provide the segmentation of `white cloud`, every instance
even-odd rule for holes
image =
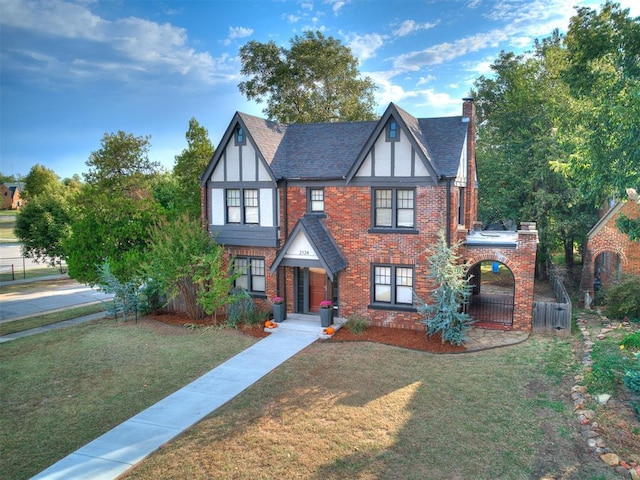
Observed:
[[[74,4],[58,0],[27,2],[7,0],[3,4],[3,14],[0,20],[2,28],[10,27],[15,32],[3,46],[3,62],[5,67],[25,71],[25,67],[18,60],[27,53],[34,61],[26,68],[35,69],[40,68],[47,74],[59,79],[65,78],[70,82],[84,78],[98,78],[106,71],[112,72],[110,79],[130,80],[132,74],[143,73],[147,82],[150,75],[173,74],[188,76],[197,81],[210,83],[221,76],[214,70],[229,63],[226,59],[215,59],[207,52],[199,52],[189,46],[186,30],[167,23],[162,24],[136,17],[107,20],[92,13],[88,4]],[[232,30],[232,35],[242,35],[246,30]],[[49,59],[43,63],[42,58]]]
[[[367,34],[363,35],[351,34],[345,34],[346,45],[350,48],[354,56],[362,62],[376,55],[377,50],[383,46],[385,41],[388,37],[384,35],[376,34]]]
[[[324,3],[330,5],[334,14],[334,15],[338,15],[340,10],[347,4],[350,2],[347,0],[325,0]]]
[[[401,37],[423,30],[426,30],[434,27],[440,22],[438,21],[430,23],[418,23],[413,20],[404,20],[397,29],[393,31],[393,35]]]
[[[230,45],[234,39],[245,38],[251,35],[254,31],[253,29],[244,27],[229,27],[229,34],[227,38],[223,42],[224,45]]]
[[[436,65],[451,61],[466,54],[478,51],[489,46],[495,47],[502,41],[506,39],[506,34],[498,30],[490,32],[478,34],[460,39],[452,43],[442,43],[420,51],[416,51],[401,55],[396,58],[393,63],[395,69],[401,71],[417,71],[426,66],[432,65]]]
[[[420,77],[416,85],[420,86],[421,85],[429,83],[437,79],[436,78],[434,75],[428,75],[425,77]]]

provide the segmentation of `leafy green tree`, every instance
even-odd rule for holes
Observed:
[[[183,205],[184,210],[195,218],[199,218],[201,210],[201,196],[199,179],[214,154],[214,148],[208,136],[208,132],[205,128],[201,126],[195,118],[191,118],[189,122],[189,127],[186,133],[187,148],[183,150],[181,154],[175,157],[175,163],[173,169],[173,173],[178,183],[180,195],[180,201]]]
[[[124,283],[131,281],[139,274],[141,262],[148,244],[148,229],[163,213],[162,207],[153,196],[151,187],[153,179],[159,173],[159,164],[148,160],[149,137],[139,137],[119,132],[104,135],[100,149],[92,153],[86,163],[89,169],[73,212],[72,234],[64,244],[68,257],[69,274],[80,281],[95,284],[99,278],[98,267],[108,258],[113,275]]]
[[[595,205],[600,206],[611,196],[622,198],[626,187],[640,184],[640,62],[638,55],[640,48],[640,18],[630,18],[628,9],[621,9],[618,4],[607,2],[599,11],[585,7],[579,9],[571,21],[564,43],[567,54],[562,78],[570,88],[572,101],[567,103],[566,114],[558,118],[560,138],[568,145],[571,155],[554,163],[554,167],[568,177],[586,193]]]
[[[266,107],[263,111],[270,119],[285,123],[301,123],[370,120],[375,118],[374,112],[375,102],[374,98],[375,84],[369,77],[359,78],[358,61],[350,50],[333,37],[326,37],[320,32],[307,31],[301,36],[295,36],[291,41],[291,49],[279,47],[272,41],[265,43],[250,41],[240,49],[241,73],[251,78],[239,84],[240,92],[250,100],[255,100],[259,103],[266,102]]]
[[[441,230],[435,245],[429,253],[428,261],[429,265],[429,277],[436,287],[432,293],[433,303],[429,304],[416,297],[415,302],[418,312],[424,316],[422,323],[427,326],[427,335],[441,334],[442,343],[448,342],[454,345],[460,345],[467,341],[466,333],[471,327],[474,321],[468,314],[463,311],[463,306],[467,304],[472,292],[470,282],[470,278],[466,276],[467,267],[461,260],[457,252],[459,244],[448,246],[443,229]]]
[[[14,175],[6,175],[1,172],[0,173],[0,183],[13,182],[17,182],[18,180],[18,178]]]
[[[185,213],[176,219],[172,220],[163,219],[150,228],[150,243],[144,267],[145,275],[156,282],[161,293],[170,301],[179,296],[184,301],[186,314],[192,319],[200,319],[203,315],[203,307],[207,314],[211,314],[231,300],[229,295],[236,277],[225,265],[225,256],[223,247],[215,243],[206,230],[202,228],[198,220]]]
[[[47,189],[34,196],[24,205],[16,219],[15,232],[22,245],[22,254],[39,262],[47,263],[53,266],[58,265],[67,257],[63,244],[70,234],[72,203],[76,192],[66,187]]]
[[[40,164],[35,164],[30,170],[24,180],[24,189],[21,195],[26,202],[38,195],[48,190],[60,188],[62,185],[58,177],[54,171]]]
[[[479,183],[480,218],[486,223],[503,220],[536,222],[540,239],[537,258],[539,276],[546,276],[553,252],[560,246],[564,247],[566,264],[572,267],[574,243],[583,241],[588,229],[597,219],[596,210],[587,203],[581,191],[571,185],[563,175],[551,169],[550,163],[567,155],[557,137],[555,119],[561,113],[569,90],[559,80],[559,66],[562,62],[562,52],[559,48],[560,40],[558,34],[536,45],[535,55],[527,57],[503,52],[492,66],[493,77],[481,77],[475,82],[479,121],[477,149],[476,153]]]

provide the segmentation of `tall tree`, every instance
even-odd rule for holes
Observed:
[[[559,118],[559,136],[569,147],[571,155],[554,163],[554,167],[563,173],[588,194],[592,202],[600,207],[612,195],[623,199],[625,188],[640,186],[640,56],[640,17],[630,18],[628,9],[622,10],[618,4],[608,2],[598,11],[585,7],[579,9],[571,21],[564,43],[567,54],[562,78],[570,88],[572,99],[566,106],[566,114]]]
[[[351,50],[332,37],[326,37],[320,32],[307,31],[301,36],[295,36],[291,41],[291,49],[279,47],[272,41],[265,43],[250,41],[240,49],[241,73],[251,78],[239,84],[240,92],[250,100],[255,100],[259,103],[266,102],[266,107],[263,111],[268,118],[283,123],[300,123],[369,120],[375,118],[374,112],[375,102],[374,98],[375,84],[369,77],[359,78],[358,63]]]
[[[73,189],[64,188],[48,189],[34,196],[24,205],[16,219],[15,232],[22,245],[22,254],[39,262],[47,263],[51,265],[59,265],[67,257],[64,247],[64,242],[70,236],[71,213],[73,198],[76,193]]]
[[[138,137],[122,132],[114,134],[104,134],[100,149],[90,154],[87,164],[89,171],[85,176],[86,182],[83,186],[74,210],[71,235],[64,245],[68,258],[69,274],[74,278],[94,285],[99,279],[99,267],[107,259],[113,273],[122,283],[132,281],[139,274],[144,252],[148,243],[148,228],[162,215],[163,210],[152,194],[151,184],[153,179],[159,172],[159,164],[150,161],[147,155],[150,146],[148,137]]]
[[[173,169],[173,174],[178,183],[180,197],[181,209],[185,211],[194,218],[199,218],[201,208],[200,199],[201,199],[199,178],[213,155],[214,148],[209,138],[207,129],[201,126],[195,118],[191,118],[189,122],[189,127],[186,133],[187,148],[183,150],[181,154],[175,157],[175,163]]]
[[[559,36],[555,36],[538,44],[534,55],[527,57],[503,52],[492,66],[493,77],[480,77],[475,84],[479,118],[477,159],[480,193],[481,219],[488,222],[504,219],[516,221],[536,221],[540,239],[537,258],[539,275],[546,275],[553,252],[562,244],[565,251],[565,260],[571,267],[574,242],[586,234],[587,227],[595,221],[595,209],[584,208],[582,196],[578,190],[571,187],[563,176],[550,168],[550,162],[563,157],[564,153],[556,135],[555,120],[561,109],[566,90],[558,80],[557,64],[562,60],[553,56],[558,54]]]
[[[30,170],[24,180],[25,185],[24,190],[21,194],[23,198],[27,201],[42,193],[47,190],[59,188],[61,187],[61,183],[56,173],[52,170],[40,164],[35,164]]]

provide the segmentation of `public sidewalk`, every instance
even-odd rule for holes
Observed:
[[[287,329],[288,320],[283,323],[268,336],[176,392],[116,427],[48,468],[33,478],[39,480],[74,479],[101,480],[114,479],[169,441],[239,394],[281,364],[317,340],[323,332],[318,323],[304,325],[292,319]]]

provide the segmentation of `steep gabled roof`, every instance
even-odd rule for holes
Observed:
[[[272,275],[284,259],[291,245],[295,240],[299,232],[303,232],[306,237],[312,246],[322,266],[326,271],[331,281],[337,273],[347,267],[348,263],[337,244],[324,224],[317,215],[304,215],[298,222],[289,236],[283,247],[279,252],[270,268]]]
[[[286,132],[287,126],[258,117],[239,112],[236,112],[234,116],[214,153],[212,158],[207,167],[199,179],[202,186],[213,172],[224,152],[224,148],[233,137],[236,126],[240,125],[262,156],[267,164],[271,166],[277,148],[279,147]],[[272,167],[273,176],[278,177],[278,172]]]
[[[201,184],[211,175],[227,144],[232,139],[236,125],[240,124],[270,168],[274,179],[349,179],[353,177],[371,149],[379,135],[383,133],[387,121],[391,115],[399,122],[427,169],[434,178],[454,178],[457,173],[467,134],[468,120],[460,116],[417,119],[392,102],[378,121],[319,123],[284,125],[237,111],[209,165],[201,177]]]
[[[587,238],[591,238],[597,234],[622,208],[625,205],[626,201],[617,201],[610,208],[599,220],[591,229],[587,234]]]

